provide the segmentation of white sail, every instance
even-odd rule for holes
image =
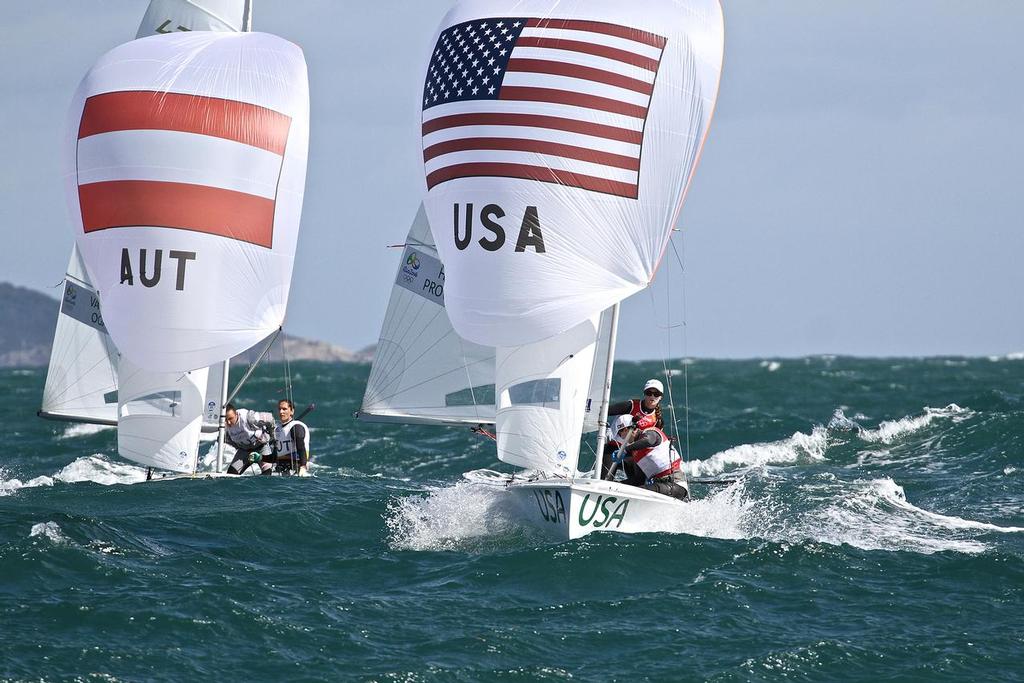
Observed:
[[[287,305],[305,181],[309,107],[306,67],[301,49],[281,38],[261,33],[232,34],[198,31],[154,36],[122,45],[104,55],[82,81],[71,106],[66,148],[66,195],[84,262],[103,300],[106,325],[119,351],[138,366],[159,372],[205,367],[242,352],[281,326]]]
[[[441,424],[489,424],[494,422],[494,349],[463,340],[453,330],[444,307],[444,268],[438,258],[422,204],[410,229],[400,261],[359,415],[361,419],[410,423]]]
[[[152,35],[180,31],[228,31],[232,32],[251,31],[251,0],[151,0],[140,26],[136,37],[141,38]]]
[[[203,420],[203,403],[206,391],[208,372],[206,368],[189,372],[159,373],[139,369],[123,356],[119,364],[120,383],[118,409],[118,452],[121,457],[145,466],[180,472],[194,472],[196,467],[200,432]]]
[[[609,308],[601,313],[598,325],[597,343],[595,349],[590,385],[587,395],[583,429],[585,433],[597,431],[600,415],[600,406],[605,387],[606,380],[610,379],[608,375],[608,362],[610,347],[612,343],[613,309]]]
[[[117,352],[104,325],[98,296],[90,283],[77,248],[73,248],[66,275],[43,396],[40,417],[114,425],[117,420]]]
[[[718,90],[725,38],[719,0],[648,0],[641,4],[611,0],[566,3],[555,0],[480,0],[456,4],[442,20],[425,74],[421,119],[426,211],[447,276],[446,303],[454,328],[465,338],[484,345],[505,346],[531,343],[568,329],[649,285],[662,258],[708,130]],[[486,72],[461,75],[468,65],[462,60],[486,63]]]
[[[583,427],[599,329],[599,321],[596,316],[559,335],[536,343],[509,349],[499,347],[496,358],[496,381],[498,396],[496,427],[498,456],[503,462],[563,476],[574,476],[579,456],[580,436]]]

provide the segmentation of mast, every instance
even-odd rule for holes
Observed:
[[[225,416],[225,406],[227,402],[229,371],[229,365],[230,359],[223,361],[223,372],[220,397],[220,404],[221,408],[218,428],[218,432],[216,456],[216,472],[221,472],[223,468],[223,455],[226,429]]]
[[[613,305],[606,366],[605,379],[599,411],[597,448],[594,469],[593,478],[600,479],[603,456],[607,433],[609,404],[618,325],[620,304],[617,302]]]

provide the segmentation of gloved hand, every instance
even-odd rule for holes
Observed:
[[[634,427],[641,430],[647,429],[655,426],[656,422],[656,419],[654,415],[640,415],[638,416],[634,416]]]
[[[262,455],[262,454],[258,452],[254,452],[253,454],[252,452],[251,458],[252,462],[257,463],[261,461],[263,456]]]
[[[628,457],[626,453],[625,448],[620,448],[613,452],[611,456],[611,460],[615,463],[621,464],[624,460]]]

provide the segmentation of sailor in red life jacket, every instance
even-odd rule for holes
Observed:
[[[630,435],[630,427],[633,420],[632,416],[621,415],[617,418],[614,427],[620,441],[629,441],[626,445],[620,447],[612,456],[613,461],[622,464],[627,476],[625,483],[650,490],[685,501],[688,497],[685,476],[681,470],[681,460],[671,447],[670,440],[662,430],[656,427],[635,428]]]
[[[662,382],[656,379],[649,379],[644,386],[642,399],[636,399],[609,404],[608,417],[628,415],[633,417],[633,424],[640,429],[645,429],[652,426],[664,430],[664,425],[660,403],[664,390]],[[602,459],[602,479],[606,479],[611,463],[610,456],[617,448],[610,446],[611,437],[605,448]]]

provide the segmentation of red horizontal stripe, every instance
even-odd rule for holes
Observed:
[[[558,117],[528,114],[475,113],[473,114],[460,114],[441,117],[424,122],[422,126],[423,135],[451,128],[465,126],[519,126],[534,127],[571,132],[641,145],[643,132],[606,125]]]
[[[489,177],[504,177],[525,179],[558,184],[630,198],[636,198],[638,189],[637,185],[543,167],[506,163],[469,163],[450,166],[435,171],[427,175],[428,189],[438,184],[457,178],[482,176]]]
[[[235,141],[283,155],[291,122],[290,117],[267,108],[238,101],[196,95],[150,91],[121,91],[95,95],[87,99],[82,116],[78,135],[79,139],[98,134],[126,130],[170,130],[211,136]]]
[[[609,98],[581,93],[545,88],[510,86],[502,86],[500,93],[500,99],[505,100],[543,102],[570,105],[600,110],[640,118],[646,118],[647,108]]]
[[[112,228],[141,226],[164,227],[212,234],[255,244],[268,248],[272,248],[275,205],[274,200],[236,191],[200,185],[168,182],[127,180],[91,183],[78,186],[83,225],[85,233]]]
[[[638,42],[657,48],[663,48],[666,42],[664,37],[648,32],[628,27],[602,22],[560,19],[534,19],[527,20],[527,27],[533,27],[585,31],[617,37]]]
[[[659,61],[642,55],[612,47],[579,41],[561,39],[521,36],[516,42],[516,47],[535,47],[564,50],[583,53],[607,58],[643,68],[657,73]]]
[[[469,138],[447,141],[427,147],[424,151],[424,163],[438,156],[454,152],[473,150],[506,150],[532,152],[573,159],[639,172],[640,163],[638,158],[570,145],[537,140],[486,137],[488,138]]]
[[[597,82],[631,90],[649,96],[653,90],[653,84],[612,72],[600,69],[561,62],[538,59],[527,59],[511,58],[508,63],[506,71],[539,73],[564,76]]]

